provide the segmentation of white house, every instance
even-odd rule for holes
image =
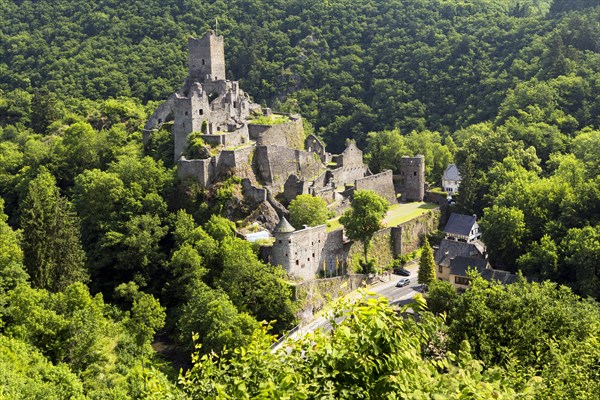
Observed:
[[[450,164],[445,171],[442,178],[442,186],[443,190],[447,192],[450,196],[457,192],[461,182],[461,177],[458,169],[455,164]]]

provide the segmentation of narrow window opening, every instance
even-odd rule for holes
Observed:
[[[202,59],[202,65],[205,65],[205,59]]]
[[[199,115],[203,115],[204,114],[203,109],[199,109]]]

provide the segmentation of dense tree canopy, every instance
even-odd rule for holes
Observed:
[[[140,128],[159,103],[179,87],[186,75],[186,38],[216,27],[225,39],[227,73],[260,104],[289,112],[299,112],[334,153],[342,150],[346,139],[353,139],[365,153],[371,171],[398,170],[401,155],[425,154],[427,181],[437,185],[447,164],[455,161],[463,178],[455,209],[479,216],[492,263],[496,266],[569,285],[579,295],[600,298],[600,118],[600,8],[595,0],[375,0],[357,1],[255,0],[242,2],[25,0],[0,2],[0,206],[0,354],[0,392],[6,397],[111,398],[179,398],[172,371],[157,359],[149,343],[158,336],[158,349],[183,349],[184,366],[195,343],[204,354],[229,349],[221,359],[209,355],[182,380],[191,397],[258,395],[276,397],[381,395],[437,393],[455,397],[492,394],[576,398],[598,398],[597,306],[551,284],[520,284],[508,289],[478,281],[461,297],[445,284],[431,284],[432,311],[447,312],[447,321],[424,316],[422,325],[395,317],[385,304],[367,300],[336,332],[303,342],[287,355],[273,355],[265,349],[271,340],[255,330],[261,321],[273,322],[274,333],[282,333],[296,323],[292,291],[280,270],[258,259],[256,247],[235,237],[240,185],[236,176],[208,188],[176,179],[168,123],[143,147]],[[367,243],[388,207],[378,200],[361,215],[344,218],[349,236]]]

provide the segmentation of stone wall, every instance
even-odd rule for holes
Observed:
[[[301,324],[312,321],[314,313],[321,309],[332,300],[345,295],[361,287],[365,286],[366,276],[358,274],[347,275],[324,279],[319,279],[298,284],[295,286],[294,295],[295,299],[299,301],[301,305],[301,309],[300,313]]]
[[[227,147],[238,146],[245,144],[249,141],[247,128],[246,126],[242,126],[231,132],[216,132],[212,134],[207,134],[201,135],[201,137],[205,143],[214,146],[223,146]]]
[[[304,143],[304,147],[307,151],[312,152],[318,154],[322,162],[325,164],[331,161],[331,155],[326,152],[325,146],[321,140],[314,135],[310,134],[305,140]]]
[[[284,197],[288,204],[299,195],[309,193],[309,185],[307,181],[301,179],[293,173],[288,178],[284,184],[284,192],[283,190]]]
[[[157,107],[157,108],[146,122],[144,126],[143,132],[143,136],[144,144],[147,144],[151,131],[158,129],[171,117],[173,113],[173,109],[174,101],[176,94],[172,94],[168,99]]]
[[[372,190],[388,200],[392,204],[397,203],[395,189],[394,191],[393,176],[391,169],[377,174],[355,180],[355,190]]]
[[[364,177],[368,170],[367,166],[363,164],[359,166],[340,167],[330,171],[332,176],[333,181],[335,185],[340,186],[346,184],[354,184],[356,180]]]
[[[253,185],[250,180],[246,178],[247,179],[242,179],[242,191],[244,196],[244,200],[250,208],[255,208],[263,202],[267,201],[267,190],[263,188],[259,188]]]
[[[392,237],[392,228],[386,228],[379,231],[374,234],[369,247],[368,255],[369,259],[373,257],[376,261],[376,265],[381,267],[386,266],[393,260],[396,255],[394,249],[394,240]],[[359,258],[359,259],[364,260],[364,247],[362,242],[358,241],[348,242],[348,260]]]
[[[249,136],[252,140],[255,140],[258,146],[265,146],[270,145],[286,147],[299,150],[304,149],[304,132],[303,123],[301,117],[296,115],[290,115],[288,122],[272,125],[268,125],[250,124],[248,128]]]
[[[428,234],[438,229],[440,214],[439,208],[428,212],[416,218],[402,224],[397,227],[386,228],[379,231],[374,235],[369,248],[368,258],[373,258],[377,261],[377,265],[383,267],[389,264],[394,258],[411,252],[419,248],[424,237]],[[348,259],[357,258],[364,259],[362,242],[350,242],[348,246]]]
[[[314,227],[310,227],[292,232],[286,233],[273,233],[276,240],[273,245],[271,262],[275,265],[280,265],[291,276],[303,280],[314,280],[320,266],[322,252],[327,236],[325,224]]]
[[[412,220],[406,222],[398,226],[394,233],[396,236],[393,240],[397,255],[407,254],[417,249],[420,247],[422,240],[427,234],[436,230],[439,226],[441,213],[440,209],[434,209]]]
[[[264,184],[272,187],[275,193],[279,193],[283,191],[284,184],[290,175],[294,174],[303,180],[310,180],[319,174],[324,167],[316,155],[305,151],[297,150],[279,146],[257,146],[254,158],[256,168],[257,178]]]
[[[207,159],[192,160],[188,160],[183,157],[177,161],[177,169],[178,177],[182,180],[186,178],[193,178],[198,181],[201,185],[206,186],[212,182],[215,172],[215,157]]]

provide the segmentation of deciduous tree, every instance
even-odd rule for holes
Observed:
[[[311,226],[315,226],[327,223],[328,211],[327,204],[322,198],[310,195],[311,194],[301,194],[291,201],[288,208],[290,212],[290,223],[297,229],[302,229],[304,225]]]
[[[389,207],[389,202],[384,198],[372,191],[368,190],[358,190],[354,192],[351,209],[347,210],[340,218],[340,221],[344,226],[349,239],[362,241],[364,253],[365,263],[368,263],[368,251],[371,239],[376,232],[382,228],[382,221]]]

